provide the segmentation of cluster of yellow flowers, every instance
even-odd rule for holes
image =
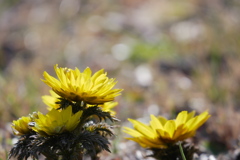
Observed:
[[[92,140],[93,147],[88,150],[94,150],[94,146],[108,150],[108,147],[105,145],[109,143],[105,135],[111,135],[112,133],[107,124],[103,125],[100,119],[109,119],[113,121],[116,112],[112,110],[119,103],[114,102],[114,98],[119,95],[122,89],[113,89],[116,83],[115,79],[107,77],[107,73],[102,69],[93,74],[90,68],[87,68],[82,72],[77,68],[73,70],[69,68],[59,68],[57,64],[54,67],[58,80],[46,72],[43,75],[45,79],[41,80],[51,88],[50,95],[42,96],[42,100],[47,106],[49,112],[45,115],[39,112],[35,112],[26,117],[22,117],[12,123],[13,132],[15,135],[25,137],[19,140],[24,140],[30,135],[35,135],[36,139],[42,139],[38,137],[47,137],[43,139],[41,144],[49,144],[45,142],[53,137],[67,138],[62,135],[68,134],[72,136],[74,135],[76,143],[73,144],[76,146],[83,145],[84,139],[82,135],[86,135],[87,130],[88,132],[93,138],[95,134],[96,141]],[[32,153],[34,147],[28,147],[35,143],[36,140],[29,143],[27,147],[31,149],[26,149],[22,155],[18,155],[19,151],[16,149],[20,147],[13,148],[11,155],[20,157],[27,158],[24,154],[28,155]],[[92,122],[96,123],[101,122],[101,125],[93,124]],[[45,153],[46,158],[51,153]],[[85,151],[83,147],[80,151],[81,152]],[[35,151],[39,153],[43,151],[37,150]],[[96,144],[98,139],[100,144]],[[101,144],[104,140],[106,144]],[[94,117],[98,117],[99,119],[94,119]],[[101,134],[105,132],[107,134]],[[20,146],[23,148],[26,146]],[[68,150],[74,150],[73,148]],[[55,152],[60,152],[56,150]]]
[[[53,77],[46,72],[43,74],[45,79],[41,80],[51,88],[50,95],[42,96],[42,100],[46,104],[49,111],[46,115],[39,112],[35,112],[26,117],[22,117],[12,123],[12,126],[14,134],[20,136],[34,135],[42,137],[48,137],[48,139],[44,139],[44,143],[53,136],[62,135],[65,133],[75,133],[80,134],[87,131],[92,132],[91,136],[96,135],[94,141],[102,137],[106,139],[104,132],[112,134],[107,125],[101,123],[100,125],[90,125],[93,123],[92,118],[97,116],[100,120],[108,118],[111,120],[116,114],[116,112],[112,110],[118,103],[114,101],[115,97],[119,95],[122,89],[113,89],[117,82],[113,78],[109,79],[103,69],[98,71],[92,75],[91,69],[87,68],[82,72],[77,68],[74,70],[67,68],[60,68],[56,64],[54,68],[58,79]],[[186,111],[182,111],[177,115],[176,119],[170,120],[160,116],[158,117],[151,115],[151,120],[148,125],[133,119],[128,119],[133,125],[134,129],[128,127],[124,127],[124,132],[132,136],[132,137],[126,139],[132,140],[140,144],[142,147],[155,150],[158,149],[166,149],[186,139],[195,135],[197,129],[205,123],[211,115],[206,111],[195,117],[195,110],[189,113]],[[75,141],[79,142],[82,146],[84,144],[81,138],[76,135]],[[108,151],[108,147],[104,145],[109,144],[107,140],[104,144],[99,144],[101,149],[101,147]],[[16,156],[19,152],[16,147],[12,151],[12,155]],[[29,155],[32,150],[20,151]],[[44,156],[52,155],[43,150]],[[20,155],[19,157],[27,158],[27,156]],[[32,145],[34,146],[31,141],[31,145],[28,144],[28,148]],[[84,152],[81,150],[75,149],[79,152]],[[96,142],[92,142],[94,147],[95,143]]]
[[[97,104],[102,110],[106,112],[110,112],[113,117],[117,113],[111,109],[115,107],[118,103],[113,101],[116,96],[120,95],[121,89],[112,89],[117,82],[113,79],[109,79],[103,69],[97,72],[93,76],[91,69],[87,68],[81,73],[79,69],[74,70],[67,68],[58,68],[58,65],[55,65],[54,69],[58,77],[58,79],[51,76],[46,72],[44,72],[44,82],[52,88],[50,91],[51,96],[47,95],[42,97],[43,101],[48,107],[49,112],[45,115],[39,112],[37,114],[37,118],[33,119],[29,117],[23,117],[13,122],[12,128],[14,129],[14,134],[19,135],[23,135],[31,132],[32,130],[42,135],[52,135],[59,134],[66,131],[71,131],[75,129],[80,120],[82,114],[82,110],[74,114],[73,114],[71,106],[66,108],[62,110],[58,102],[60,102],[60,98],[64,98],[74,102],[84,101],[89,107]],[[29,125],[32,121],[36,124],[32,127]]]

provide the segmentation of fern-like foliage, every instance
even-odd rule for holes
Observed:
[[[66,159],[67,160],[71,159],[72,160],[78,160],[79,153],[88,155],[92,157],[96,155],[103,150],[110,152],[109,146],[110,142],[108,140],[104,135],[114,135],[111,131],[104,127],[98,126],[92,131],[85,130],[78,135],[73,134],[69,132],[54,136],[44,137],[37,135],[26,135],[22,136],[12,149],[8,158],[15,157],[19,160],[26,160],[30,157],[37,159],[41,153],[52,160],[57,160],[60,156],[62,160]]]
[[[74,114],[81,110],[83,110],[85,107],[87,105],[82,102],[74,102],[64,98],[57,98],[60,100],[55,103],[58,104],[59,104],[59,108],[58,108],[59,110],[64,109],[65,109],[69,106],[71,105],[72,107],[72,111]]]
[[[110,143],[107,138],[95,133],[89,132],[85,131],[87,132],[83,132],[83,134],[80,134],[82,135],[78,137],[78,140],[85,150],[85,154],[92,156],[96,156],[97,154],[103,150],[110,152],[109,145]]]
[[[86,121],[89,117],[93,116],[97,116],[99,119],[99,121],[106,120],[108,119],[113,122],[114,120],[112,116],[111,116],[109,112],[105,112],[101,110],[101,108],[96,105],[97,106],[88,107],[83,110],[83,114],[81,118],[81,121]]]
[[[33,153],[31,149],[32,149],[34,144],[33,143],[33,142],[36,138],[37,135],[35,134],[26,134],[28,135],[24,135],[20,137],[18,141],[10,151],[9,156],[9,160],[11,157],[15,157],[19,160],[25,160],[23,159],[27,160],[31,155],[32,158],[36,158],[37,160],[38,156],[38,153]]]

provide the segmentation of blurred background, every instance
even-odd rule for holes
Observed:
[[[103,68],[108,72],[108,76],[118,81],[116,88],[124,88],[123,94],[115,99],[120,103],[115,109],[120,120],[119,126],[131,126],[128,122],[127,118],[137,119],[148,123],[150,114],[165,116],[167,118],[174,118],[181,110],[196,110],[198,114],[208,109],[212,116],[190,141],[198,146],[201,152],[201,159],[207,158],[227,160],[240,158],[239,154],[240,112],[240,0],[190,0],[186,1],[172,0],[120,0],[116,1],[108,0],[54,0],[50,1],[44,0],[0,0],[0,144],[0,158],[4,159],[12,145],[14,140],[10,126],[12,121],[35,111],[47,112],[46,108],[41,99],[41,95],[48,95],[50,88],[41,81],[44,70],[55,76],[53,66],[58,63],[60,67],[78,68],[82,71],[88,66],[95,72]],[[103,153],[103,159],[120,160],[137,160],[144,159],[145,152],[136,143],[123,139],[128,135],[124,135],[120,127],[116,129],[116,136],[112,143],[112,154]]]

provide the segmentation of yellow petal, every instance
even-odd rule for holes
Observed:
[[[86,75],[86,79],[89,79],[91,76],[92,72],[90,68],[88,67],[83,71],[83,75],[84,73]]]
[[[163,130],[164,129],[162,124],[159,120],[158,118],[153,115],[149,115],[151,116],[151,119],[150,124],[153,129],[153,130],[162,129]]]
[[[161,123],[162,125],[163,127],[167,121],[167,119],[165,117],[159,116],[158,119]]]
[[[145,144],[147,148],[161,148],[165,147],[165,145],[158,143],[157,144],[155,140],[155,142],[153,141],[149,141],[149,139],[147,139],[144,137],[138,137],[140,143],[141,142],[143,144]]]
[[[170,138],[174,138],[173,137],[176,127],[176,125],[174,120],[170,120],[168,121],[167,121],[164,127],[164,130],[169,134]]]
[[[97,78],[104,73],[104,69],[102,69],[98,71],[92,76],[91,80],[92,79],[94,81],[96,81]]]
[[[188,129],[185,125],[186,124],[181,124],[181,125],[177,127],[174,134],[172,139],[176,140],[177,142],[179,138],[180,137],[185,134],[187,133]]]
[[[201,114],[191,119],[190,120],[186,125],[189,126],[189,130],[196,130],[207,121],[210,116],[206,110],[205,112],[204,112]]]
[[[189,113],[187,119],[187,121],[190,119],[194,117],[195,113],[195,111],[193,111]]]
[[[144,135],[139,132],[133,129],[126,127],[124,127],[123,133],[124,132],[134,137],[139,137]]]
[[[131,119],[127,119],[132,123],[133,123],[135,129],[141,133],[142,134],[148,137],[154,137],[157,135],[155,135],[153,130],[148,126],[136,120]]]
[[[187,111],[183,111],[179,113],[176,119],[176,125],[178,126],[186,122],[186,121],[188,117],[188,112]]]

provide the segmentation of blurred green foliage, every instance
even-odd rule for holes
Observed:
[[[131,61],[138,64],[152,61],[157,59],[166,60],[173,59],[177,57],[177,53],[175,48],[173,44],[169,40],[165,39],[159,42],[152,43],[139,41],[138,43],[138,40],[134,46],[133,44],[132,53],[131,51],[130,61]]]

